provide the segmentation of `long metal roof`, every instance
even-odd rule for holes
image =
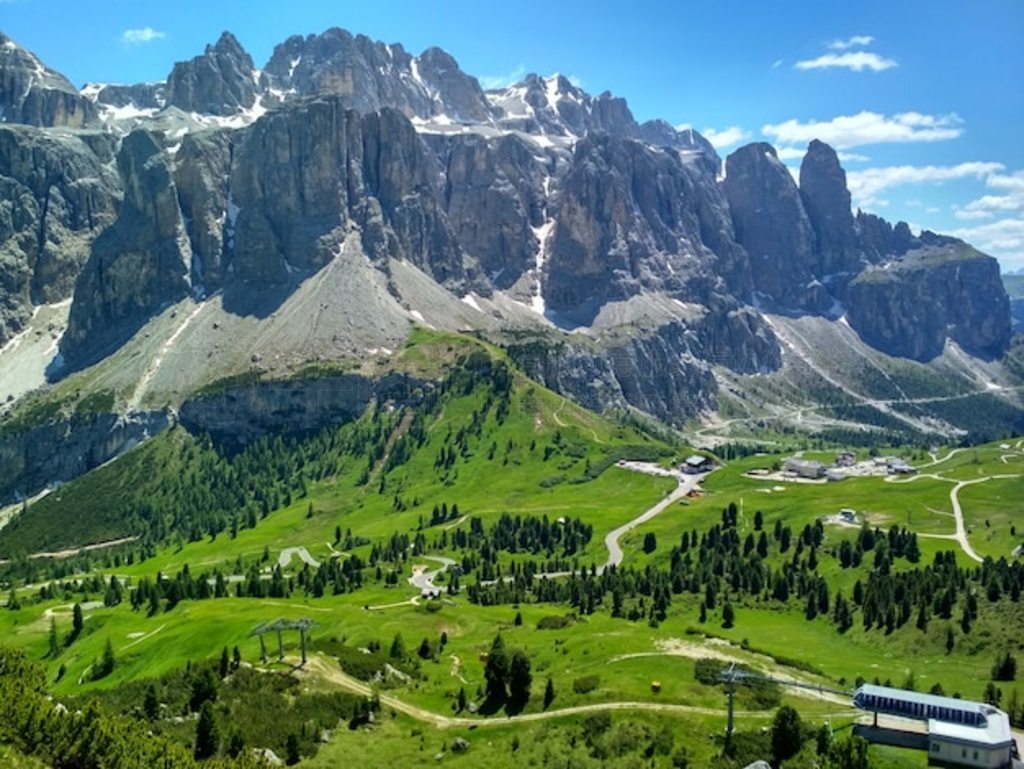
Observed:
[[[869,684],[865,684],[854,691],[855,705],[860,694],[889,698],[909,703],[919,703],[936,707],[952,709],[982,714],[987,717],[992,708],[981,703],[955,698]]]

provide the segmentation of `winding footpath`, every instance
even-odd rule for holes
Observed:
[[[440,729],[467,727],[505,726],[516,723],[536,722],[587,713],[609,711],[642,711],[694,715],[726,716],[725,708],[713,708],[667,703],[620,701],[582,705],[512,716],[498,716],[473,718],[443,715],[409,703],[387,694],[375,690],[369,685],[344,673],[337,664],[318,655],[309,657],[303,672],[315,674],[330,683],[354,693],[368,697],[377,696],[381,705],[421,721],[430,723]],[[768,719],[774,717],[773,711],[736,711],[735,717]],[[834,717],[849,715],[856,712],[851,707],[839,713],[830,714]]]
[[[950,498],[956,523],[956,538],[965,554],[978,563],[982,563],[984,559],[973,549],[968,538],[959,496],[960,490],[967,486],[985,482],[994,479],[1008,479],[1020,477],[1015,474],[1005,474],[1001,475],[988,476],[972,480],[956,482],[950,493]]]

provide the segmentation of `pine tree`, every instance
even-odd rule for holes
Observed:
[[[143,705],[143,710],[147,718],[151,721],[155,721],[159,716],[159,701],[157,692],[155,686],[151,683],[147,688],[144,698]]]
[[[771,731],[771,748],[776,764],[780,763],[793,756],[800,750],[802,737],[801,732],[801,720],[797,711],[790,706],[783,706],[778,710],[774,719]]]
[[[405,659],[406,655],[406,649],[400,633],[396,633],[393,639],[389,652],[389,657],[394,660],[400,661]]]
[[[509,659],[504,647],[504,642],[499,633],[495,638],[489,651],[485,671],[486,690],[488,697],[498,701],[503,701],[506,697],[506,680],[509,670]]]
[[[72,629],[72,635],[74,639],[82,632],[84,625],[84,621],[83,612],[80,604],[76,603],[73,608]]]
[[[287,738],[286,743],[286,758],[285,763],[290,766],[297,764],[301,761],[300,746],[298,736],[294,733],[290,733]]]
[[[511,655],[508,672],[508,681],[510,698],[513,702],[524,704],[529,700],[532,681],[531,663],[524,651],[517,649]]]
[[[219,663],[219,675],[222,680],[226,678],[229,672],[230,666],[230,660],[227,646],[223,647]]]
[[[216,720],[212,701],[206,700],[201,707],[197,724],[194,754],[196,759],[206,759],[216,755],[219,748],[219,730]]]
[[[60,652],[55,618],[51,615],[50,621],[49,640],[49,654],[50,658],[56,658]]]
[[[544,695],[543,708],[546,709],[551,705],[555,697],[555,691],[552,678],[548,676],[546,683]]]

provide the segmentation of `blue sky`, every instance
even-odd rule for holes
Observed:
[[[841,150],[855,204],[891,219],[958,235],[1000,258],[1006,269],[1024,268],[1024,2],[1013,0],[862,2],[655,2],[650,0],[570,2],[524,0],[514,3],[397,0],[313,2],[269,0],[148,2],[144,0],[0,0],[0,28],[80,86],[88,81],[127,82],[165,79],[174,61],[192,57],[229,28],[262,66],[276,44],[292,34],[310,34],[335,25],[388,42],[400,42],[414,54],[436,44],[454,55],[464,70],[493,86],[532,72],[573,75],[592,94],[607,90],[627,98],[638,120],[659,117],[706,132],[724,155],[747,141],[770,140],[794,168],[810,138],[821,138]]]

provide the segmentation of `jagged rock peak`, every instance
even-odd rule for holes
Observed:
[[[803,203],[815,233],[816,248],[821,259],[821,270],[824,275],[853,272],[858,266],[859,250],[845,172],[834,149],[825,143],[815,139],[810,144],[800,167],[800,190]]]
[[[428,119],[439,115],[460,122],[488,122],[491,111],[483,92],[475,78],[465,74],[451,55],[438,48],[430,48],[418,57],[412,57],[400,44],[384,44],[339,28],[331,28],[318,35],[292,36],[275,48],[264,69],[265,84],[270,94],[278,98],[318,94],[343,96],[346,107],[366,113],[389,107],[396,108],[408,117]]]
[[[229,115],[252,108],[256,102],[256,82],[254,65],[251,57],[230,32],[225,31],[213,46],[208,45],[203,54],[189,61],[176,63],[167,81],[166,102],[187,112],[197,112],[218,115]]]
[[[45,65],[37,56],[0,32],[0,122],[11,123],[22,123],[42,127],[64,126],[80,129],[96,120],[96,108],[89,100],[82,97],[66,77]]]
[[[753,143],[738,149],[727,157],[724,189],[728,200],[737,239],[749,254],[754,289],[768,305],[777,309],[825,312],[833,303],[820,281],[814,246],[814,232],[796,185],[788,169],[778,158],[774,147],[766,143]]]

